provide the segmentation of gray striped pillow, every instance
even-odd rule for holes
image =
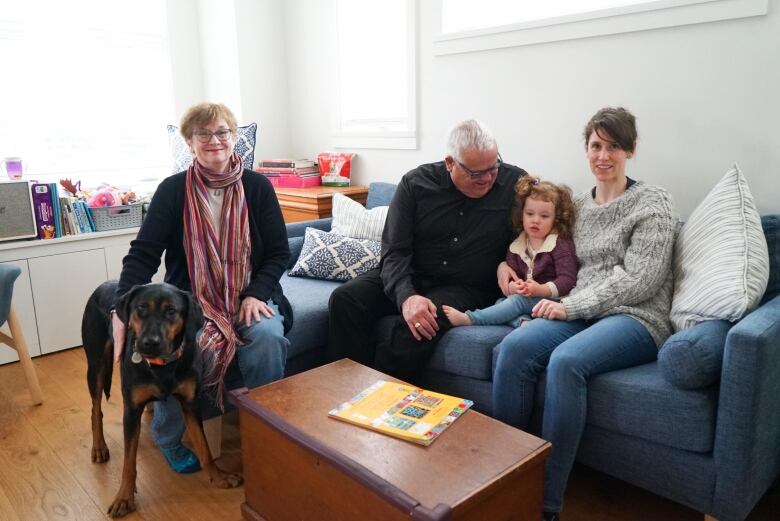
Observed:
[[[705,320],[718,319],[734,322],[757,306],[767,286],[769,274],[768,250],[759,215],[746,180],[735,163],[693,212],[677,236],[673,263],[675,286],[670,318],[676,331],[685,329]]]
[[[332,210],[333,220],[331,226],[331,231],[340,235],[356,239],[370,239],[380,242],[388,210],[388,206],[375,207],[369,210],[359,203],[340,193],[335,193],[332,200]]]

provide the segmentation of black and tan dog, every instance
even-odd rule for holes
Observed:
[[[200,350],[195,341],[196,335],[203,322],[202,312],[190,295],[169,284],[148,284],[134,287],[119,299],[115,309],[127,330],[125,346],[120,362],[121,383],[123,399],[124,463],[120,488],[108,511],[111,517],[121,517],[135,509],[134,499],[136,474],[136,461],[142,412],[147,403],[174,395],[179,399],[185,418],[188,436],[202,467],[207,471],[212,482],[220,488],[236,487],[242,483],[241,475],[224,473],[215,465],[204,435],[199,406],[199,389],[201,370]],[[113,342],[111,333],[109,312],[114,300],[116,281],[103,283],[94,291],[87,303],[82,321],[82,337],[88,363],[87,381],[92,401],[92,462],[99,463],[109,460],[109,451],[103,435],[101,402],[103,393],[109,398],[113,368]]]

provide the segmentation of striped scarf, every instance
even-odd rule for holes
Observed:
[[[241,158],[234,153],[229,162],[227,172],[216,172],[203,166],[196,160],[188,170],[186,176],[184,215],[184,247],[193,294],[201,307],[206,320],[199,339],[200,347],[207,360],[204,386],[214,386],[217,405],[223,407],[224,376],[241,342],[233,324],[239,308],[239,294],[247,286],[251,275],[248,213],[243,186],[241,180],[243,169]],[[213,216],[209,201],[208,189],[224,188],[224,197],[221,215]],[[218,237],[212,223],[214,217],[221,219],[221,230]]]

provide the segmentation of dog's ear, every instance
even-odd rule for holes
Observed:
[[[130,307],[133,299],[140,289],[144,287],[143,285],[135,285],[123,295],[119,299],[116,304],[115,310],[117,315],[124,324],[127,324],[131,312]]]
[[[188,345],[194,345],[198,332],[202,327],[204,323],[204,317],[201,308],[196,299],[191,293],[179,290],[188,304],[187,315],[185,325],[185,340]]]

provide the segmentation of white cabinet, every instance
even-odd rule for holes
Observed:
[[[22,327],[23,333],[31,356],[36,356],[40,354],[40,346],[38,337],[28,264],[26,260],[17,260],[4,263],[18,266],[22,270],[14,285],[13,296],[13,305]],[[18,360],[18,355],[14,349],[2,344],[0,348],[0,365]],[[7,323],[2,326],[2,331],[10,335]]]
[[[22,273],[15,283],[13,299],[32,357],[81,345],[81,320],[86,301],[97,286],[110,278],[118,278],[121,268],[121,262],[137,232],[137,228],[133,228],[46,240],[23,241],[0,243],[0,262],[9,262],[22,268]],[[0,364],[16,360],[15,352],[9,349],[0,349]]]
[[[105,257],[103,249],[95,249],[28,259],[32,289],[35,302],[35,313],[41,350],[43,354],[82,345],[81,334],[81,326],[83,311],[89,297],[96,287],[107,280]]]

